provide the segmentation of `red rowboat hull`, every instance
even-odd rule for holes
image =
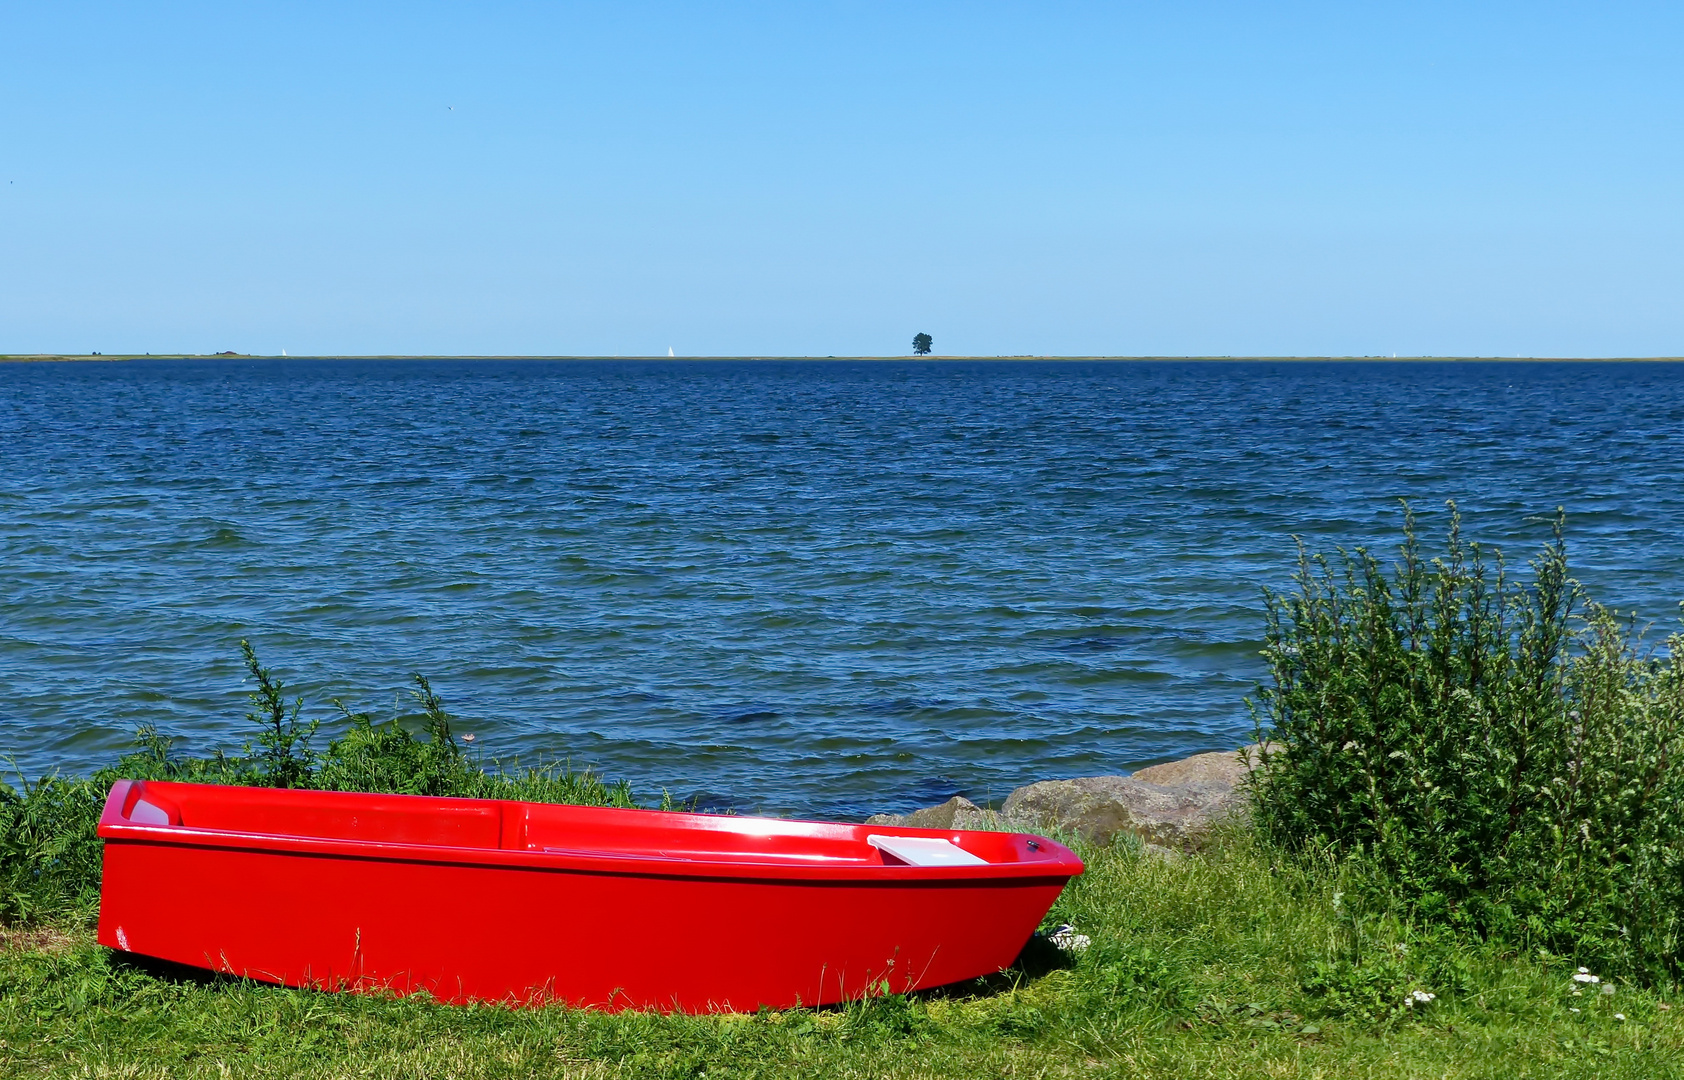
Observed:
[[[1010,965],[1081,862],[1053,841],[1017,834],[914,830],[504,802],[121,781],[112,790],[99,831],[106,841],[98,940],[110,947],[269,982],[334,990],[424,991],[439,999],[705,1012],[827,1004],[885,991],[905,992],[989,974]],[[960,866],[903,866],[865,842],[867,835],[943,838],[987,862]]]

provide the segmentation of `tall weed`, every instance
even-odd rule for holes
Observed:
[[[1301,553],[1293,591],[1266,593],[1266,656],[1273,682],[1260,689],[1254,713],[1258,737],[1273,744],[1253,778],[1255,821],[1265,837],[1292,848],[1317,847],[1370,863],[1407,915],[1425,923],[1550,949],[1644,976],[1678,975],[1684,957],[1684,637],[1671,637],[1664,657],[1644,653],[1631,623],[1591,601],[1568,572],[1561,514],[1523,581],[1510,573],[1500,553],[1464,540],[1453,503],[1445,551],[1428,560],[1417,541],[1414,513],[1405,505],[1400,560],[1388,571],[1368,550],[1340,551],[1337,561]]]
[[[272,671],[262,666],[252,645],[242,638],[240,645],[243,661],[258,687],[248,695],[254,709],[246,718],[259,729],[255,740],[262,749],[255,751],[249,742],[245,748],[253,764],[260,770],[266,786],[285,788],[304,786],[312,773],[313,759],[309,744],[319,727],[319,720],[301,721],[304,699],[298,696],[289,708],[282,684]]]

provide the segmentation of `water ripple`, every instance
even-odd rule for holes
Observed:
[[[842,816],[926,804],[957,794],[996,799],[1026,780],[1126,769],[1187,752],[1236,745],[1250,730],[1243,699],[1261,675],[1259,585],[1286,583],[1299,533],[1314,547],[1392,542],[1399,496],[1430,512],[1451,496],[1462,502],[1469,532],[1528,556],[1556,505],[1567,505],[1577,572],[1606,600],[1673,626],[1684,573],[1684,365],[1122,364],[156,361],[121,364],[0,365],[0,751],[28,771],[91,768],[121,750],[135,724],[156,723],[194,753],[244,742],[241,636],[322,708],[335,695],[384,717],[405,708],[408,672],[425,672],[489,753],[584,765],[714,807]]]

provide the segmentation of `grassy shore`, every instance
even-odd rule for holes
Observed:
[[[1070,958],[1039,942],[1015,970],[986,981],[923,995],[882,998],[833,1009],[706,1017],[590,1013],[558,1007],[522,1010],[291,990],[126,962],[95,944],[85,922],[6,932],[0,952],[0,1076],[65,1077],[1020,1077],[1545,1077],[1652,1078],[1684,1075],[1684,1008],[1668,1008],[1674,990],[1573,982],[1574,960],[1458,945],[1412,930],[1382,910],[1355,911],[1345,897],[1364,891],[1330,871],[1280,865],[1242,835],[1203,855],[1165,859],[1128,846],[1088,852],[1089,873],[1071,885],[1050,916],[1091,936],[1092,946]],[[605,913],[599,927],[557,927],[557,933],[639,933]],[[465,909],[440,912],[438,933],[484,915]],[[1416,990],[1434,1000],[1408,1004]]]
[[[99,892],[98,808],[116,776],[630,806],[632,790],[585,773],[486,762],[467,754],[432,686],[417,674],[411,711],[384,721],[339,705],[337,716],[310,715],[245,641],[251,739],[238,752],[181,758],[157,731],[141,729],[134,752],[96,775],[0,788],[0,919],[0,1051],[0,1075],[86,1077],[1214,1077],[1684,1078],[1684,662],[1684,634],[1668,638],[1664,657],[1642,646],[1629,622],[1592,603],[1568,573],[1561,516],[1524,582],[1461,537],[1453,506],[1444,556],[1425,557],[1406,507],[1401,561],[1390,574],[1362,548],[1333,562],[1304,558],[1292,594],[1266,594],[1270,683],[1260,691],[1259,735],[1280,740],[1253,778],[1251,823],[1232,822],[1199,855],[1152,855],[1133,842],[1081,851],[1090,868],[1064,891],[1042,930],[1068,922],[1091,943],[1069,954],[1036,937],[1013,969],[970,984],[819,1009],[714,1017],[437,1005],[426,1000],[288,990],[123,958],[94,944],[90,927]],[[436,912],[439,935],[490,917],[466,898]],[[588,926],[556,926],[555,933],[636,936],[644,930],[605,912]]]

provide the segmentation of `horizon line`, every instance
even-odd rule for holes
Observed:
[[[1031,354],[849,355],[773,354],[741,355],[575,354],[296,354],[230,353],[124,353],[120,354],[0,353],[0,363],[55,362],[122,362],[140,360],[243,360],[574,361],[698,362],[761,361],[977,362],[982,361],[1099,362],[1457,362],[1461,363],[1524,362],[1568,363],[1681,362],[1684,355],[1614,356],[1377,355],[1165,354]]]

